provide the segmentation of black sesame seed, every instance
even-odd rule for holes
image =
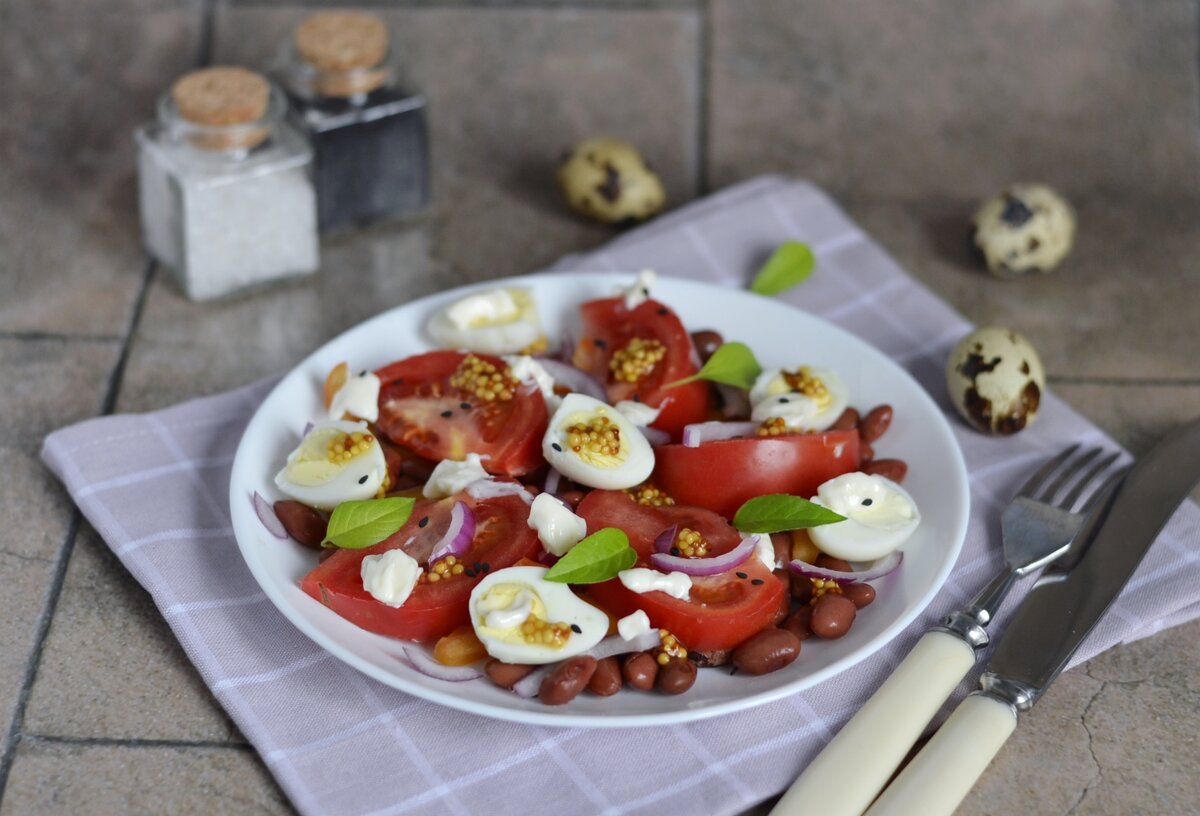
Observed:
[[[873,500],[869,498],[867,498],[862,500],[862,506],[870,506],[873,504]]]
[[[649,297],[650,293],[650,291],[648,287],[642,287],[641,291],[642,291],[643,296],[648,297]]]
[[[369,475],[365,474],[358,480],[358,484],[365,484],[368,479],[368,476]]]
[[[468,577],[471,578],[475,577],[475,571],[469,568],[465,569],[463,574]]]
[[[761,585],[765,582],[764,581],[763,579],[752,579],[750,583],[756,586]]]
[[[459,407],[463,410],[466,411],[471,409],[471,404],[466,402],[461,402]]]
[[[476,572],[480,572],[482,571],[480,562],[474,562],[472,566],[473,570]]]
[[[552,446],[551,446],[554,450],[558,452],[562,452],[562,447],[557,443],[552,443]]]
[[[681,556],[681,551],[676,547],[672,547],[670,550],[670,554],[674,556]]]
[[[734,676],[738,671],[738,667],[737,665],[733,665],[730,670],[729,672],[729,676]]]
[[[640,403],[641,399],[640,395],[634,393],[632,401],[636,403]]]
[[[748,576],[748,574],[742,571],[738,571],[734,574],[739,578],[742,579],[746,579]]]
[[[594,338],[593,342],[596,347],[603,349],[607,347],[607,342],[600,338]]]
[[[429,521],[429,517],[425,516],[420,519],[418,523],[419,528],[423,528],[427,525]]]
[[[574,633],[579,634],[583,633],[581,627],[577,624],[571,624],[571,629]]]
[[[482,570],[486,573],[490,571],[490,564],[484,561],[481,565]]]
[[[451,410],[449,410],[441,412],[441,416],[444,418],[448,418],[452,417],[453,414]]]
[[[665,316],[669,313],[668,308],[662,307],[657,310],[657,314],[661,316]]]
[[[361,371],[360,372],[358,376],[360,377],[364,377],[369,373],[365,369]]]
[[[784,404],[788,403],[789,401],[790,400],[786,397],[780,397],[778,401],[779,403]]]

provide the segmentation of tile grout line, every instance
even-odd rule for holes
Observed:
[[[569,0],[516,0],[500,3],[483,0],[372,0],[361,0],[353,6],[368,9],[428,10],[447,9],[459,9],[489,11],[564,11],[573,13],[582,12],[645,12],[694,10],[707,4],[707,0],[604,0],[593,0],[585,5],[579,5]],[[270,0],[243,0],[235,5],[244,8],[278,8],[279,4]],[[317,9],[323,6],[316,0],[301,0],[290,5]]]
[[[45,604],[38,620],[33,646],[28,659],[10,726],[0,756],[0,805],[2,805],[10,772],[18,748],[22,741],[21,729],[49,629],[64,583],[68,564],[81,528],[82,515],[76,507],[71,514],[67,531],[57,557]],[[110,375],[105,394],[100,406],[100,417],[113,413],[134,337],[141,320],[155,268],[153,261],[147,261],[139,290],[117,360]]]
[[[1070,385],[1091,385],[1120,387],[1125,386],[1173,387],[1186,388],[1200,386],[1200,378],[1190,377],[1175,378],[1163,377],[1156,378],[1152,377],[1143,378],[1135,377],[1048,375],[1047,382],[1051,384]]]
[[[711,57],[712,39],[711,0],[701,0],[699,19],[699,36],[697,60],[697,82],[696,167],[696,184],[697,198],[706,195],[709,191],[708,166],[709,154],[709,118],[711,106]]]
[[[120,342],[123,338],[116,334],[74,334],[55,332],[13,330],[15,331],[0,331],[0,341],[10,340],[21,341],[47,341],[69,343],[73,342],[94,343],[110,342],[115,343]]]
[[[224,742],[214,740],[183,740],[132,738],[75,737],[53,735],[27,734],[22,737],[23,741],[35,744],[90,747],[159,748],[179,748],[183,749],[202,748],[254,752],[254,747],[248,743]]]

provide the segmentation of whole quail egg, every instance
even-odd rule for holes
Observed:
[[[983,254],[990,272],[998,277],[1012,278],[1035,272],[1046,273],[1057,267],[1070,251],[1074,239],[1076,224],[1074,212],[1066,200],[1048,186],[1040,184],[1015,184],[983,203],[974,216],[974,242]]]
[[[661,181],[633,146],[616,138],[600,137],[583,141],[565,156],[557,171],[558,185],[569,206],[582,215],[606,223],[617,224],[638,222],[657,214],[664,206],[665,194]]]
[[[947,366],[947,380],[950,396],[957,410],[967,422],[980,431],[1000,435],[1011,435],[1023,429],[1036,418],[1045,384],[1044,368],[1037,352],[1025,337],[1006,328],[986,327],[975,330],[962,339],[951,353]]]

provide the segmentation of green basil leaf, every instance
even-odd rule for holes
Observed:
[[[322,544],[349,549],[363,549],[378,543],[399,530],[411,516],[415,502],[413,497],[390,497],[388,498],[343,502],[336,507],[329,520],[326,537]]]
[[[609,527],[601,529],[584,538],[551,567],[544,577],[548,581],[577,584],[598,583],[616,577],[619,572],[633,567],[637,559],[636,552],[630,547],[627,535],[621,530]]]
[[[750,388],[762,370],[750,348],[743,343],[734,341],[722,344],[697,373],[669,384],[668,388],[699,380],[706,380],[746,389]]]
[[[787,241],[780,245],[756,275],[750,287],[751,291],[764,295],[777,295],[807,280],[813,273],[815,266],[815,258],[808,244],[795,241]]]
[[[772,494],[753,498],[744,503],[735,514],[733,522],[735,528],[744,533],[770,533],[809,528],[843,521],[847,518],[825,507],[799,497],[785,494]]]

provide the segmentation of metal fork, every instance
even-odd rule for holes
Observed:
[[[1103,455],[1103,448],[1092,448],[1077,455],[1079,444],[1068,448],[1041,467],[1020,489],[1000,517],[1005,563],[1003,570],[963,609],[952,613],[924,635],[888,679],[804,771],[771,812],[773,816],[796,816],[810,810],[813,801],[821,801],[823,816],[860,816],[880,792],[934,715],[975,663],[976,652],[988,644],[986,629],[1016,581],[1068,552],[1087,522],[1101,514],[1128,467],[1106,474],[1120,454]],[[833,800],[819,794],[832,789],[840,791]]]

